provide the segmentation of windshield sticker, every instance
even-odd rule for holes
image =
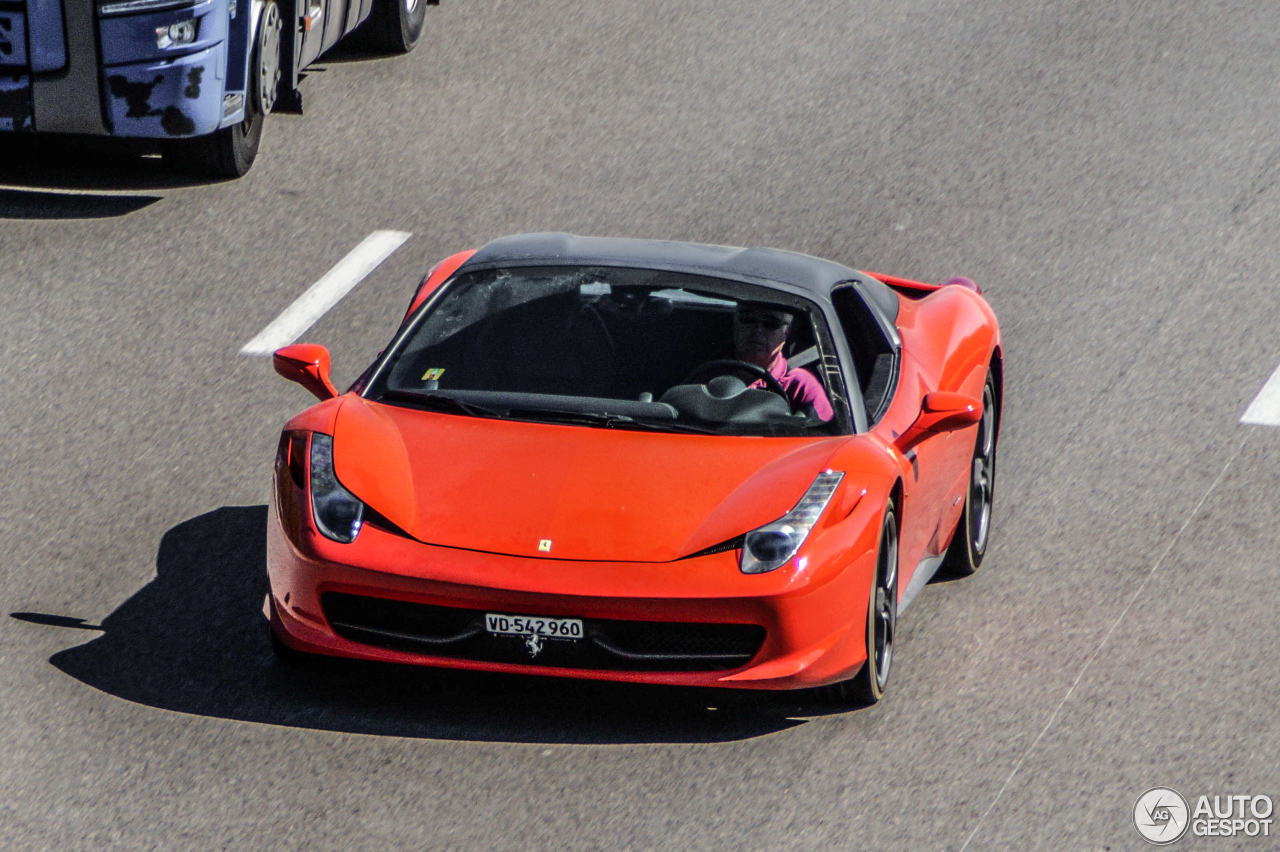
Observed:
[[[422,375],[422,381],[432,381],[439,380],[445,371],[445,368],[430,368]]]

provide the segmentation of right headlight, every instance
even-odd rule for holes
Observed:
[[[311,437],[310,468],[310,490],[313,516],[317,529],[328,538],[341,543],[352,543],[362,527],[364,504],[337,481],[333,463],[333,437],[315,432]]]
[[[747,574],[767,573],[780,567],[795,555],[825,508],[844,476],[844,472],[828,470],[819,474],[794,508],[782,517],[745,535],[740,560],[740,570]]]

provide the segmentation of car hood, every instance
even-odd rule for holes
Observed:
[[[505,554],[559,559],[668,562],[720,543],[780,517],[795,505],[842,440],[704,436],[495,420],[416,410],[372,402],[352,395],[341,406],[334,425],[334,466],[339,480],[364,502],[415,538],[426,543]]]

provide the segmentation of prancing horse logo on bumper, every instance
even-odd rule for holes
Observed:
[[[543,647],[543,637],[536,634],[532,634],[527,636],[525,644],[533,659],[539,654]]]

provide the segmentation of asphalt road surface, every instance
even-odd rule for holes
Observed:
[[[72,150],[0,163],[0,460],[0,849],[317,850],[1143,850],[1131,813],[1142,791],[1165,784],[1187,795],[1280,795],[1280,586],[1280,428],[1239,422],[1280,359],[1280,5],[1266,0],[729,2],[725,0],[443,0],[416,52],[404,58],[330,57],[304,81],[305,116],[273,116],[252,174],[229,184],[192,183],[156,161]],[[752,701],[684,691],[354,666],[291,673],[273,664],[261,625],[265,507],[278,428],[311,397],[239,349],[375,229],[414,235],[304,335],[332,349],[338,382],[352,380],[387,340],[425,268],[446,255],[508,233],[539,230],[782,247],[927,281],[964,273],[981,282],[1004,327],[1007,374],[993,549],[974,578],[928,586],[903,620],[889,695],[875,708],[841,713],[778,695]],[[1280,846],[1273,837],[1183,838],[1176,849],[1267,850]]]

